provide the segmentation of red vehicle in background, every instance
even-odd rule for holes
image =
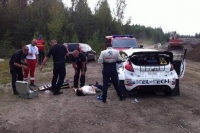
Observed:
[[[134,48],[142,48],[143,46],[138,44],[137,40],[135,40],[137,39],[132,36],[134,35],[109,35],[111,36],[106,36],[105,38],[106,44],[110,43],[114,49],[116,49],[120,51],[125,49]],[[104,49],[106,49],[107,48],[105,44]]]
[[[169,43],[168,50],[177,49],[183,49],[183,45],[184,43],[182,42],[184,41],[177,37],[179,36],[177,35],[176,31],[175,31],[171,33],[169,39]]]

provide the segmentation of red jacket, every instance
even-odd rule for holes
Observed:
[[[43,39],[38,39],[37,42],[36,46],[37,46],[39,51],[43,51],[45,47],[45,43]]]

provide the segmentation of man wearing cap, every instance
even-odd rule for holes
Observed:
[[[113,49],[111,44],[109,42],[107,45],[107,49],[102,51],[99,58],[98,63],[99,63],[103,64],[103,68],[102,72],[103,78],[103,86],[102,91],[103,93],[102,98],[102,102],[105,103],[106,103],[107,94],[108,84],[110,80],[110,78],[112,82],[116,91],[118,96],[119,96],[120,100],[121,101],[125,99],[125,98],[122,93],[122,89],[121,91],[118,84],[118,75],[116,67],[116,63],[120,61],[122,61],[122,59],[120,55],[118,50]]]
[[[45,54],[44,49],[45,51],[45,43],[43,39],[42,35],[40,35],[37,40],[37,42],[36,46],[38,47],[39,53],[38,61],[38,65],[42,65],[41,64],[44,58]]]
[[[24,46],[22,49],[18,50],[13,53],[9,62],[10,70],[10,72],[12,76],[12,83],[13,93],[14,95],[18,95],[18,93],[16,89],[16,85],[15,84],[17,80],[19,81],[23,81],[23,72],[22,68],[24,69],[28,69],[26,62],[24,60],[28,54],[29,49],[28,48],[27,46]]]

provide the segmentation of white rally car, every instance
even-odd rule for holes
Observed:
[[[140,91],[148,91],[163,92],[166,94],[176,95],[180,95],[179,86],[179,78],[182,78],[184,74],[185,70],[186,62],[185,60],[186,50],[179,51],[174,52],[166,51],[160,51],[153,49],[134,48],[130,48],[130,49],[120,51],[120,53],[122,57],[125,61],[120,64],[117,65],[120,87],[123,88],[125,92]]]

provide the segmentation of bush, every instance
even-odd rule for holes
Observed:
[[[11,41],[10,34],[10,33],[7,29],[7,31],[4,35],[2,40],[0,42],[1,49],[0,50],[0,57],[2,58],[6,58],[10,57],[15,50],[11,44],[12,43]]]
[[[99,36],[99,34],[98,33],[94,33],[93,35],[86,43],[90,45],[94,51],[95,50],[97,53],[97,55],[99,55],[101,51],[102,51],[104,46],[104,42],[100,41]]]

